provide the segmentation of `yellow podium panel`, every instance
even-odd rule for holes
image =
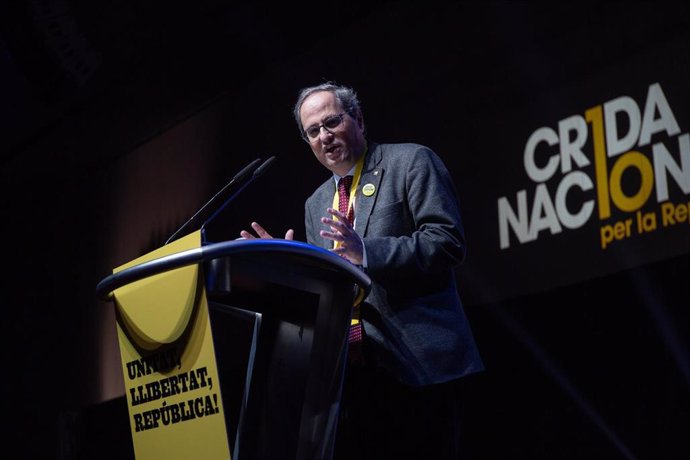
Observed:
[[[213,343],[203,276],[197,264],[165,272],[131,283],[114,291],[118,336],[134,449],[137,459],[230,459],[230,454]],[[201,246],[201,235],[198,231],[115,269],[114,272],[165,256]]]

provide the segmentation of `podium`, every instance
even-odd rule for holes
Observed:
[[[347,339],[353,302],[370,291],[372,281],[365,273],[342,258],[328,251],[305,243],[283,240],[238,240],[200,245],[180,250],[142,262],[135,262],[103,279],[97,286],[97,295],[115,303],[120,336],[131,339],[143,329],[133,324],[133,316],[123,311],[118,292],[132,285],[154,297],[165,295],[185,282],[157,281],[159,277],[192,267],[198,279],[189,283],[199,287],[188,303],[195,306],[174,327],[181,331],[165,343],[156,344],[153,339],[137,340],[125,351],[120,343],[126,383],[132,381],[126,392],[137,459],[169,454],[166,443],[196,444],[200,456],[208,442],[196,439],[213,431],[196,423],[222,422],[227,450],[233,460],[262,459],[330,459],[333,451],[347,350]],[[184,362],[204,346],[196,344],[191,323],[203,324],[198,319],[207,316],[212,340],[210,364],[185,371]],[[166,318],[150,306],[156,302],[147,300],[135,308],[152,308],[152,324],[157,325]],[[137,449],[137,438],[151,437],[146,446]],[[136,359],[126,357],[130,347],[139,354]],[[194,352],[180,351],[183,347],[194,348]],[[199,301],[205,295],[207,303]]]

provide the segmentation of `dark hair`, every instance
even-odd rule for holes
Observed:
[[[305,88],[300,91],[299,95],[294,107],[293,112],[294,117],[301,135],[303,136],[304,130],[301,122],[300,113],[301,106],[307,97],[317,92],[325,91],[333,93],[343,108],[351,117],[356,118],[361,114],[361,108],[357,95],[353,89],[330,82],[326,82],[319,85]]]

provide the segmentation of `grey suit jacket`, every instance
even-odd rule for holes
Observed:
[[[384,368],[395,378],[410,385],[425,385],[443,382],[482,370],[483,366],[457,291],[453,269],[464,259],[465,241],[454,185],[446,168],[438,156],[428,148],[418,144],[377,144],[369,143],[360,182],[356,193],[355,230],[363,238],[367,259],[367,271],[373,282],[372,290],[362,305],[362,323],[366,334],[365,351],[367,358]],[[333,242],[320,236],[319,231],[325,227],[320,221],[333,201],[335,182],[331,176],[307,200],[305,206],[305,221],[307,242],[330,250]],[[375,187],[374,193],[369,196],[362,194],[362,187],[369,184]]]

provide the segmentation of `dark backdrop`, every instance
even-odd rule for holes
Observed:
[[[362,101],[369,138],[382,142],[418,142],[431,146],[444,159],[456,181],[468,237],[469,255],[457,278],[488,371],[469,380],[471,395],[465,410],[465,444],[470,458],[686,458],[690,452],[685,440],[690,429],[688,331],[689,223],[631,236],[601,249],[600,228],[635,214],[619,212],[608,221],[591,219],[582,228],[539,232],[537,240],[500,249],[497,201],[505,196],[514,204],[519,189],[533,197],[536,185],[527,180],[521,156],[528,136],[543,125],[557,130],[559,121],[625,95],[643,108],[650,85],[660,83],[681,132],[656,134],[652,142],[664,144],[679,165],[684,165],[679,140],[689,130],[689,7],[677,2],[424,2],[381,2],[358,6],[336,1],[311,5],[237,6],[225,1],[165,2],[47,0],[3,3],[0,18],[1,208],[4,227],[3,328],[4,457],[17,458],[127,457],[128,427],[119,399],[123,393],[111,306],[95,298],[95,286],[112,268],[158,246],[236,172],[256,157],[278,156],[277,165],[233,202],[208,230],[213,240],[231,239],[255,219],[277,234],[293,226],[301,239],[303,199],[327,177],[297,133],[290,111],[299,88],[329,79],[355,87]],[[690,191],[671,181],[669,203],[687,203]],[[571,211],[595,195],[591,190],[571,195]],[[659,213],[661,201],[653,194],[642,210]],[[582,150],[593,162],[591,138]],[[690,184],[690,159],[681,174]],[[651,159],[651,145],[635,148]],[[593,163],[581,169],[593,178]],[[629,196],[639,184],[633,176]]]

